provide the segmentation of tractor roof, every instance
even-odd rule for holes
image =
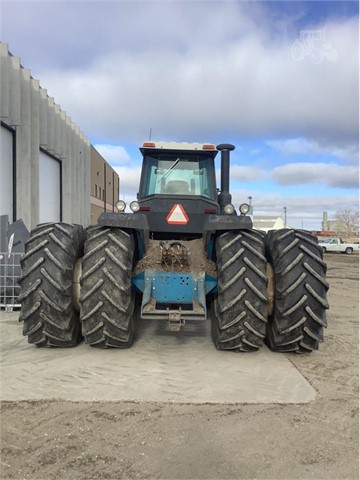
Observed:
[[[145,151],[156,150],[165,150],[188,151],[206,151],[217,152],[216,146],[214,144],[206,143],[199,143],[177,142],[161,142],[147,141],[142,144],[142,147],[140,147],[140,150],[143,154]]]

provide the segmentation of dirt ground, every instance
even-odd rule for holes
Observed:
[[[329,297],[328,329],[320,350],[310,355],[288,355],[289,359],[318,392],[318,398],[311,403],[295,405],[257,404],[203,404],[197,405],[124,402],[81,402],[49,401],[3,402],[1,414],[1,479],[134,479],[138,478],[189,479],[353,479],[359,478],[358,465],[359,442],[358,421],[358,312],[359,296],[358,255],[326,254],[325,259],[328,263]]]

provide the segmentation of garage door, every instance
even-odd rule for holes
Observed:
[[[39,215],[40,219],[40,223],[47,222],[56,222],[61,220],[61,162],[41,151],[40,150],[39,161],[39,196],[40,210]]]
[[[13,155],[13,133],[5,127],[1,126],[0,133],[0,206],[0,215],[9,215],[9,222],[13,222]]]

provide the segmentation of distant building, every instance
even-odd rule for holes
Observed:
[[[282,216],[256,216],[256,214],[253,218],[253,225],[255,229],[261,230],[265,232],[267,232],[274,229],[276,230],[280,229],[285,228],[285,222]]]
[[[336,220],[329,220],[328,217],[328,212],[324,211],[323,214],[323,220],[321,224],[322,230],[325,231],[337,231],[338,229],[337,223]]]
[[[90,196],[91,210],[91,224],[96,224],[99,216],[102,212],[112,212],[116,210],[115,205],[119,197],[119,176],[115,171],[103,158],[95,148],[91,145],[91,151],[90,155],[91,161],[91,192]]]

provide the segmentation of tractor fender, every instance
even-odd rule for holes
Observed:
[[[218,231],[238,230],[245,229],[252,229],[253,225],[250,217],[242,215],[239,216],[235,215],[209,215],[205,218],[203,230],[207,233],[215,233]]]
[[[147,250],[148,246],[150,232],[147,217],[142,213],[126,213],[104,212],[99,215],[97,225],[104,227],[120,228],[133,234],[138,246],[139,254],[139,258],[142,258],[144,252]]]
[[[241,230],[249,230],[253,229],[253,224],[251,219],[249,216],[239,215],[241,216],[233,215],[209,215],[205,218],[203,230],[204,246],[207,253],[209,259],[213,258],[215,245],[214,241],[218,233],[226,231]]]

